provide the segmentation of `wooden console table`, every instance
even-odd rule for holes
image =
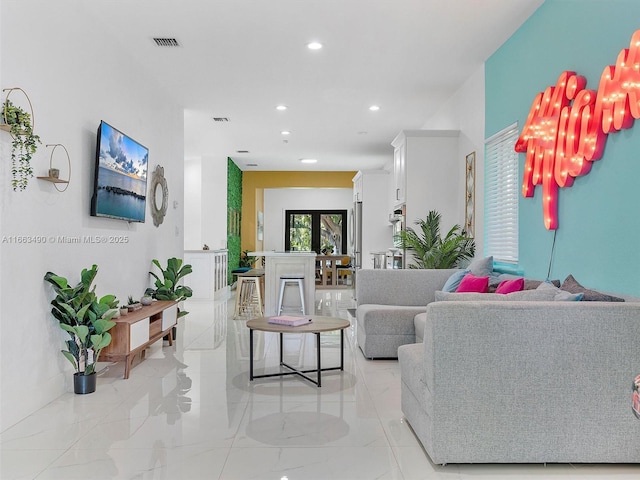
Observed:
[[[125,361],[124,378],[128,380],[132,362],[136,354],[141,353],[141,358],[144,358],[145,349],[149,346],[165,336],[169,337],[169,344],[173,346],[173,337],[172,328],[177,324],[177,301],[154,301],[150,306],[144,306],[140,309],[111,320],[117,324],[110,331],[112,338],[111,343],[103,349],[99,357],[99,361]]]

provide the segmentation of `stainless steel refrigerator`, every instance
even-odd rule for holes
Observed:
[[[353,258],[352,264],[355,270],[362,269],[362,202],[354,202],[351,214],[350,244],[351,248],[351,254]],[[355,271],[354,272],[354,278],[355,276]]]

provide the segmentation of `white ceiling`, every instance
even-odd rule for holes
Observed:
[[[111,27],[115,41],[120,42],[185,110],[185,157],[232,158],[242,170],[351,170],[378,168],[391,159],[391,141],[401,129],[419,129],[447,98],[544,2],[540,0],[114,0],[83,2],[82,8]],[[152,37],[176,37],[181,47],[156,47]],[[325,48],[311,52],[305,45],[314,39],[323,43]],[[317,158],[317,164],[309,166],[299,163],[301,158]],[[212,117],[228,117],[230,122],[214,122]],[[275,111],[278,104],[288,105],[288,111]],[[381,107],[376,113],[368,110],[373,103]],[[288,138],[280,134],[282,130],[292,131]]]

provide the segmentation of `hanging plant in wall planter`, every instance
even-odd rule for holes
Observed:
[[[41,142],[39,136],[33,133],[32,113],[28,113],[20,107],[13,104],[7,97],[3,105],[3,110],[4,130],[9,131],[12,137],[12,144],[11,155],[12,165],[11,169],[12,177],[12,186],[14,191],[23,191],[27,186],[29,179],[33,177],[33,169],[31,165],[31,160]]]

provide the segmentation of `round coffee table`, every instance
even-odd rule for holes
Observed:
[[[260,378],[289,375],[297,375],[321,387],[321,372],[332,370],[344,370],[344,330],[350,326],[350,322],[341,318],[321,316],[305,316],[305,318],[312,318],[310,323],[299,326],[290,326],[268,323],[269,317],[263,317],[252,319],[245,323],[250,330],[250,382],[256,378]],[[254,375],[253,346],[253,334],[254,330],[279,333],[280,337],[279,356],[280,354],[280,366],[287,368],[290,371],[259,375]],[[287,364],[283,360],[283,335],[289,333],[311,333],[316,335],[317,365],[315,369],[299,370]],[[320,335],[323,332],[335,331],[340,330],[340,366],[336,367],[321,368],[321,360]],[[311,378],[304,373],[316,372],[317,380]]]

